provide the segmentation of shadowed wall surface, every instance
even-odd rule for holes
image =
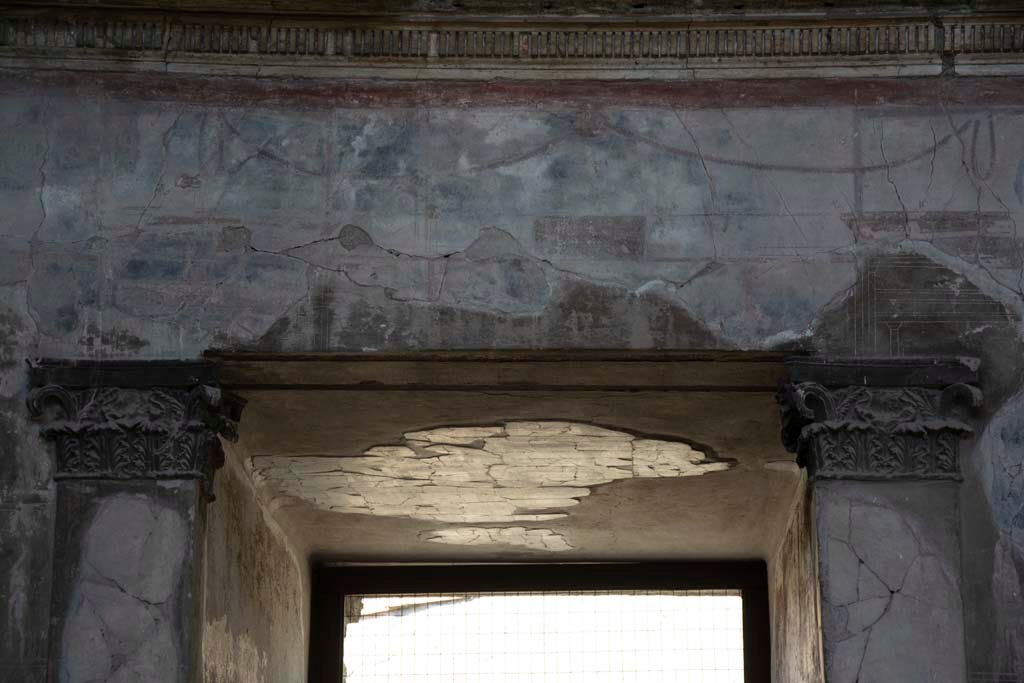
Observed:
[[[204,626],[202,649],[202,680],[212,683],[298,681],[306,680],[306,663],[309,581],[306,563],[300,559],[293,544],[286,540],[275,522],[266,518],[236,453],[229,452],[216,481],[216,504],[208,508],[205,539],[206,569],[203,600]]]

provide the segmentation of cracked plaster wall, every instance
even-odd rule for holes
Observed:
[[[65,482],[56,531],[54,589],[57,604],[67,605],[66,613],[53,616],[48,677],[43,680],[71,683],[150,681],[165,683],[189,682],[198,631],[193,604],[196,587],[195,525],[196,489],[193,482],[169,482],[153,487],[141,483]]]
[[[0,562],[0,667],[18,680],[37,680],[44,669],[53,501],[46,454],[26,420],[24,359],[39,356],[79,358],[194,358],[209,347],[275,351],[546,347],[799,349],[856,354],[964,353],[982,356],[989,403],[994,411],[1020,384],[1021,244],[1017,229],[1024,217],[1024,110],[987,99],[985,88],[962,80],[966,105],[936,101],[903,106],[849,105],[638,106],[608,98],[591,105],[521,101],[484,106],[375,103],[335,106],[277,97],[271,105],[245,94],[204,105],[201,94],[184,101],[148,96],[145,84],[113,94],[85,79],[58,82],[0,74],[0,124],[10,132],[0,159],[0,436],[5,551]],[[1016,398],[968,454],[964,528],[972,554],[963,571],[975,598],[967,605],[970,670],[1021,672],[1019,614],[1023,550],[1013,513]],[[197,82],[193,90],[232,91],[224,82]],[[1007,626],[996,632],[982,622],[988,613]]]
[[[967,672],[964,651],[963,603],[961,595],[958,493],[956,484],[945,482],[907,483],[898,487],[883,483],[818,481],[814,489],[821,582],[821,602],[826,680],[830,683],[899,681],[940,683],[965,681]]]

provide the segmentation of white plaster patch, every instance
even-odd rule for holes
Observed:
[[[205,622],[202,646],[205,680],[214,681],[245,681],[249,683],[261,683],[267,680],[268,658],[267,653],[260,650],[247,630],[237,634],[229,627],[227,616]]]
[[[554,421],[520,421],[494,426],[445,428],[406,433],[402,445],[377,446],[356,457],[298,456],[260,456],[253,458],[254,474],[279,494],[299,497],[327,509],[341,512],[401,517],[453,523],[535,522],[565,517],[564,509],[577,505],[580,499],[590,494],[590,487],[626,479],[695,476],[730,468],[732,463],[715,461],[685,443],[643,438],[623,432],[584,424]]]
[[[542,528],[527,528],[520,525],[510,527],[457,527],[421,532],[419,538],[425,541],[468,546],[489,545],[507,545],[554,552],[567,551],[573,549],[564,536],[550,529]]]

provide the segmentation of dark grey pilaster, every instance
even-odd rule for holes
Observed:
[[[198,679],[198,584],[203,510],[212,488],[213,474],[224,460],[218,435],[232,438],[240,404],[221,395],[211,366],[200,364],[139,363],[73,364],[44,363],[35,368],[28,409],[41,423],[41,435],[53,444],[56,456],[54,477],[58,484],[50,658],[50,681],[135,680],[176,683]]]
[[[828,683],[887,681],[943,683],[962,683],[966,678],[960,584],[960,549],[958,497],[960,439],[971,434],[970,413],[981,401],[971,362],[925,360],[839,360],[799,359],[788,364],[789,381],[780,388],[784,441],[809,471],[817,539],[826,679]]]

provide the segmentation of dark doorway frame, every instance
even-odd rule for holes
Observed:
[[[345,595],[375,593],[470,592],[600,590],[697,590],[730,589],[742,591],[745,683],[769,683],[771,654],[767,567],[764,561],[738,561],[734,562],[681,562],[526,564],[392,565],[316,566],[312,576],[309,669],[308,683],[342,683],[343,602]]]

